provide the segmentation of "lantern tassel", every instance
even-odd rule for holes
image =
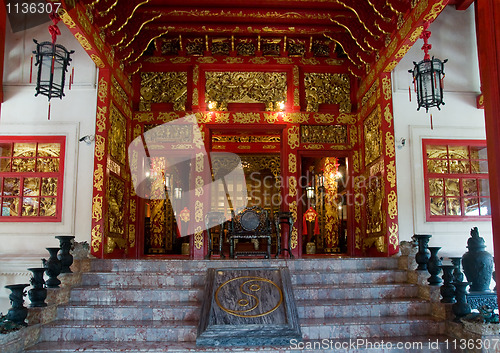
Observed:
[[[51,104],[49,100],[48,107],[48,120],[50,120],[51,108]]]
[[[30,68],[30,75],[29,82],[30,84],[32,83],[32,79],[33,63],[33,55],[31,55]]]
[[[70,75],[70,77],[68,81],[69,81],[69,85],[68,89],[71,90],[72,82],[72,75]]]
[[[75,70],[73,66],[72,71],[71,78],[71,82],[73,85],[74,81],[74,74]]]
[[[430,116],[430,120],[431,130],[433,130],[433,117],[431,112]]]
[[[409,87],[409,100],[411,103],[411,84]]]

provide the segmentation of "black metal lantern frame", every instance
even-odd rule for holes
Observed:
[[[37,45],[36,50],[32,53],[36,55],[35,66],[38,66],[37,80],[35,97],[39,95],[39,94],[47,96],[49,100],[54,97],[62,99],[64,95],[65,75],[71,60],[70,55],[74,53],[74,50],[68,51],[64,46],[47,41],[39,43],[34,39],[35,44]]]
[[[421,49],[424,51],[424,59],[418,63],[414,62],[414,69],[409,71],[413,77],[414,88],[417,95],[418,111],[421,107],[425,107],[427,113],[430,107],[437,107],[440,111],[440,106],[445,104],[443,100],[443,80],[445,76],[444,71],[444,64],[449,60],[440,61],[442,60],[430,56],[428,51],[432,48],[432,44],[427,43],[432,33],[428,30],[430,23],[426,22],[420,38],[424,40],[424,44]],[[411,91],[410,93],[410,101],[411,99]]]
[[[418,63],[414,62],[414,69],[409,71],[413,76],[413,80],[417,96],[418,110],[423,106],[426,110],[427,113],[430,107],[437,107],[440,111],[440,106],[445,104],[443,100],[443,92],[444,66],[448,59],[442,61],[439,59],[432,57],[432,59],[424,59]]]

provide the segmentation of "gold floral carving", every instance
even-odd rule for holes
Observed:
[[[290,176],[289,179],[289,194],[291,197],[295,197],[297,194],[297,181],[295,177],[296,176]]]
[[[295,88],[294,91],[294,103],[293,103],[295,107],[300,107],[300,93],[298,88]]]
[[[425,22],[429,21],[430,22],[431,22],[440,14],[446,5],[447,4],[447,0],[444,4],[442,0],[439,2],[434,4],[431,9],[426,15],[423,20]]]
[[[187,72],[180,72],[171,71],[167,72],[141,72],[141,79],[139,111],[151,111],[151,104],[160,103],[173,103],[173,110],[178,111],[184,111],[185,109],[187,97]]]
[[[77,32],[74,36],[85,50],[90,51],[88,50],[92,50],[92,46],[88,40],[84,35],[79,32]]]
[[[369,234],[379,234],[383,229],[384,222],[383,215],[383,211],[384,189],[382,179],[378,177],[373,177],[368,181],[366,200],[366,215],[367,221],[366,228],[367,226],[366,233]]]
[[[398,229],[398,224],[396,223],[392,223],[392,224],[389,228],[389,244],[392,245],[395,251],[399,244]]]
[[[102,132],[106,130],[106,121],[107,107],[105,106],[98,106],[97,108],[96,121],[96,127],[98,132]]]
[[[213,57],[199,57],[201,58],[197,58],[197,62],[203,64],[209,64],[214,63],[218,60]]]
[[[288,144],[291,150],[299,147],[299,127],[297,126],[293,126],[288,129]]]
[[[77,10],[77,15],[80,26],[84,29],[87,34],[90,34],[91,32],[91,25],[88,19],[85,15],[84,13],[83,13],[79,10]]]
[[[193,83],[194,85],[198,85],[199,77],[199,66],[197,65],[195,65],[193,69]]]
[[[93,173],[94,180],[93,185],[96,190],[101,191],[102,191],[103,187],[104,173],[102,164],[97,164],[97,168],[94,171],[94,175]]]
[[[365,166],[367,166],[381,156],[381,152],[382,138],[380,128],[381,123],[380,120],[380,106],[376,106],[378,107],[365,119],[364,124],[365,151]]]
[[[390,78],[386,77],[385,76],[382,80],[382,84],[384,97],[385,100],[390,100],[392,96],[391,86],[391,82]]]
[[[285,57],[278,57],[273,59],[279,64],[289,64],[289,65],[294,63],[293,59]]]
[[[251,148],[251,146],[247,145],[240,145],[239,144],[238,149],[245,150],[250,150]]]
[[[345,74],[329,73],[306,73],[304,76],[304,85],[305,99],[307,104],[306,111],[317,112],[320,104],[339,104],[339,112],[344,113],[351,113],[351,100],[350,98],[351,92],[349,75]]]
[[[326,148],[323,146],[325,145],[319,144],[308,144],[304,146],[305,149],[314,150],[318,150]]]
[[[201,201],[197,200],[196,199],[195,206],[195,221],[198,222],[202,222],[203,220],[203,204]]]
[[[90,56],[92,60],[93,60],[97,67],[102,68],[106,67],[105,66],[105,65],[101,58],[95,54],[91,54]]]
[[[292,216],[294,220],[294,222],[297,222],[297,201],[294,201],[289,204],[289,210],[292,214]],[[296,232],[292,232],[290,243],[291,249],[295,249],[298,245],[298,233]],[[294,227],[294,231],[296,231],[298,227]]]
[[[369,237],[364,239],[363,242],[363,250],[370,249],[368,248],[374,247],[376,248],[378,252],[384,253],[388,250],[385,244],[385,237],[383,236],[378,236],[376,237]]]
[[[207,113],[197,112],[199,113],[195,113],[196,119],[198,123],[198,124],[202,124],[209,123],[212,121],[212,117],[211,113]]]
[[[125,165],[126,155],[126,119],[119,111],[116,107],[112,105],[110,111],[111,109],[110,118],[111,125],[109,132],[109,147],[110,155],[123,165]]]
[[[354,187],[354,202],[355,206],[354,209],[355,219],[357,223],[361,223],[361,206],[364,202],[364,195],[361,194],[360,191],[359,183],[355,182]]]
[[[98,252],[102,242],[103,235],[101,229],[101,225],[97,225],[92,229],[91,234],[91,246],[93,250],[94,254]]]
[[[358,140],[357,130],[355,126],[350,126],[349,129],[349,143],[351,147],[357,144]]]
[[[347,126],[343,125],[301,125],[301,143],[322,143],[343,144],[347,144]]]
[[[174,64],[182,64],[190,62],[191,60],[190,58],[182,57],[172,57],[174,58],[170,58],[171,63]]]
[[[319,60],[313,57],[309,58],[301,58],[300,61],[303,65],[318,65],[320,64]]]
[[[285,122],[297,124],[302,124],[308,122],[309,118],[309,114],[307,113],[293,112],[295,113],[287,113],[283,114],[283,121]]]
[[[397,215],[398,214],[397,205],[397,196],[395,191],[393,189],[388,195],[388,214],[390,219],[394,219]]]
[[[100,52],[104,52],[104,44],[100,37],[96,34],[98,33],[93,33],[93,37],[94,43],[99,50]]]
[[[377,90],[379,86],[379,79],[377,79],[372,85],[368,91],[366,92],[361,101],[361,106],[365,105],[372,96]]]
[[[104,103],[106,102],[106,99],[108,95],[108,83],[103,76],[99,81],[98,90],[98,97],[101,102]]]
[[[174,112],[160,112],[158,115],[158,119],[164,122],[169,122],[175,120],[179,118],[179,114]]]
[[[359,153],[360,152],[356,150],[354,151],[353,152],[353,168],[354,172],[359,173],[360,169]]]
[[[361,250],[362,244],[361,231],[359,227],[356,227],[355,232],[355,245],[356,249],[357,249]]]
[[[341,113],[337,118],[337,122],[340,124],[356,124],[357,120],[356,115],[351,114],[347,114]]]
[[[109,178],[109,187],[107,188],[108,198],[108,207],[107,214],[109,229],[110,234],[116,234],[123,235],[125,231],[124,226],[125,199],[124,195],[125,187],[125,183],[121,180],[115,177],[110,175]]]
[[[342,65],[344,62],[344,60],[334,59],[326,59],[325,62],[329,65],[335,66]]]
[[[296,166],[297,162],[297,158],[295,154],[291,153],[289,154],[288,163],[288,169],[290,173],[296,173],[297,169]]]
[[[299,78],[299,68],[296,64],[293,68],[293,84],[298,87],[300,83]]]
[[[387,180],[390,184],[390,187],[393,188],[396,186],[396,169],[394,160],[391,160],[389,164],[387,166]]]
[[[220,110],[227,110],[227,103],[264,103],[267,107],[271,104],[281,101],[287,102],[287,76],[286,72],[205,72],[206,79],[205,88],[206,95],[204,100],[216,102]]]
[[[195,230],[194,237],[194,244],[196,249],[198,250],[202,249],[203,245],[203,231],[201,227],[202,226],[197,226]]]
[[[139,136],[142,132],[142,127],[139,125],[135,125],[133,130],[133,134],[132,138],[134,139]]]
[[[76,24],[72,18],[69,15],[66,10],[61,7],[60,6],[59,12],[58,12],[64,24],[70,29],[74,29],[76,28]]]
[[[127,244],[126,239],[119,237],[114,237],[108,236],[106,240],[106,244],[104,248],[105,253],[109,254],[113,252],[117,246],[121,249],[125,249]]]
[[[399,61],[395,60],[391,62],[385,67],[384,72],[390,72],[397,66],[398,62]]]
[[[265,64],[269,62],[269,60],[264,57],[254,57],[248,61],[252,62],[254,64]]]
[[[390,132],[386,132],[385,150],[385,154],[390,158],[394,158],[395,156],[395,144],[394,135]]]
[[[228,64],[238,64],[243,63],[243,59],[238,57],[227,57],[223,60]]]
[[[104,157],[105,153],[105,139],[104,137],[100,135],[96,135],[95,138],[95,157],[96,157],[98,161],[102,161]]]
[[[407,52],[411,47],[412,46],[407,45],[403,45],[398,51],[395,56],[396,58],[400,58],[404,57]]]
[[[257,123],[261,122],[261,117],[259,113],[235,113],[233,116],[233,122],[236,123],[248,124]]]
[[[130,199],[130,208],[129,221],[133,223],[134,222],[136,221],[136,202],[134,198]]]
[[[196,162],[195,166],[196,172],[200,173],[203,172],[204,168],[204,154],[200,152],[196,154]]]
[[[199,98],[198,91],[197,87],[194,87],[193,90],[192,99],[192,103],[194,106],[198,106],[199,104]]]
[[[423,31],[423,26],[418,26],[420,27],[417,27],[410,37],[409,39],[411,42],[415,42],[420,36]]]
[[[215,113],[215,122],[218,123],[225,124],[229,123],[229,119],[230,115],[229,113]]]
[[[279,117],[279,114],[277,113],[264,113],[264,119],[267,123],[272,124],[278,121]]]
[[[129,234],[128,232],[129,247],[131,248],[135,247],[136,243],[136,237],[135,224],[129,224]]]
[[[202,177],[201,176],[197,176],[195,180],[195,195],[198,197],[202,195],[203,195],[204,191],[203,190],[204,182]]]
[[[267,149],[275,149],[278,147],[275,145],[264,145],[262,148],[266,150]]]
[[[332,114],[314,114],[314,119],[316,123],[321,124],[331,124],[335,123],[336,119],[336,116]]]
[[[93,197],[92,206],[92,218],[95,222],[99,222],[102,218],[103,210],[102,211],[103,201],[103,197],[99,195],[97,195]]]
[[[392,126],[393,116],[391,112],[390,102],[385,106],[384,111],[384,117],[387,123],[390,128]]]
[[[411,17],[409,17],[405,23],[404,23],[399,32],[400,38],[404,40],[404,39],[411,29],[413,24],[413,21]]]

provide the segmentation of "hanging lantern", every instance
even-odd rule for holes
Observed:
[[[36,89],[35,97],[40,94],[47,96],[49,100],[54,97],[62,99],[64,95],[65,75],[71,60],[70,56],[74,51],[69,51],[63,46],[56,43],[56,36],[61,34],[57,24],[60,20],[59,15],[54,12],[49,15],[54,24],[48,27],[52,37],[52,42],[43,42],[39,43],[34,39],[36,46],[36,51],[33,52],[36,56],[35,66],[38,66]]]
[[[424,25],[424,30],[420,36],[424,41],[422,48],[425,54],[423,60],[418,63],[414,62],[414,69],[408,71],[412,74],[413,78],[414,89],[417,95],[418,110],[423,106],[426,110],[427,113],[430,107],[437,107],[440,111],[440,105],[444,105],[443,98],[443,80],[445,76],[444,71],[444,65],[448,60],[441,61],[441,60],[433,57],[431,58],[428,52],[433,46],[427,42],[432,32],[427,30],[429,26],[428,21]]]

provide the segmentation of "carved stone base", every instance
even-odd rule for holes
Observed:
[[[243,269],[230,268],[226,269],[208,269],[200,322],[198,328],[197,345],[214,346],[224,345],[228,346],[273,345],[288,345],[291,339],[301,340],[301,331],[291,285],[290,275],[287,268],[261,268]]]

